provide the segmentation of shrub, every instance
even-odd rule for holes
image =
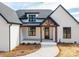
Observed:
[[[25,45],[24,41],[22,44],[23,45]]]

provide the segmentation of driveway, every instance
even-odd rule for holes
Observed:
[[[41,44],[41,48],[37,51],[33,53],[26,55],[26,57],[52,57],[57,56],[57,55],[59,52],[59,50],[56,44],[52,44],[48,43],[50,44]]]

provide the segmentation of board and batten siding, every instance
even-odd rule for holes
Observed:
[[[56,41],[60,42],[59,41],[67,43],[72,43],[76,42],[79,43],[79,24],[66,12],[61,6],[56,10],[55,11],[51,16],[51,18],[53,18],[60,26],[58,28],[58,40]],[[64,39],[63,36],[63,27],[71,27],[71,39]]]
[[[9,25],[11,24],[7,24],[7,22],[2,18],[4,17],[0,16],[0,51],[9,51]]]
[[[19,38],[20,40],[19,35],[19,25],[13,24],[10,26],[10,50],[14,49],[15,47],[19,45]]]
[[[21,27],[21,40],[26,39],[35,39],[40,40],[40,27],[36,27],[36,36],[29,36],[28,33],[28,27]]]

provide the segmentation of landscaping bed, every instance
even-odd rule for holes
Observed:
[[[78,57],[79,55],[79,44],[73,44],[65,43],[67,44],[63,43],[60,43],[62,44],[58,44],[59,51],[60,51],[58,55],[58,57]]]
[[[39,44],[22,44],[16,47],[16,48],[9,52],[0,51],[0,56],[7,57],[12,57],[19,56],[23,56],[34,52],[40,49],[41,45]]]

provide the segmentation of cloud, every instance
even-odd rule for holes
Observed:
[[[15,2],[2,2],[5,4],[15,10],[28,8],[31,7],[38,6],[44,2],[17,2],[19,3]]]
[[[19,3],[15,2],[2,2],[5,4],[16,10],[19,9],[23,9],[24,8],[28,9],[32,8],[30,9],[34,8],[32,9],[36,8],[34,9],[39,8],[47,8],[52,9],[56,7],[60,4],[62,4],[66,9],[75,8],[73,7],[78,8],[79,6],[79,1],[77,0],[73,0],[73,3],[72,0],[55,0],[52,2],[17,2]]]
[[[43,3],[37,6],[36,5],[31,7],[25,8],[28,9],[52,9],[53,10],[60,4],[56,2],[43,2]]]
[[[79,8],[70,8],[72,9],[68,9],[71,13],[75,12],[75,13],[79,12]]]
[[[79,8],[79,0],[61,0],[61,4],[66,8],[68,9],[72,8],[76,7],[74,8]]]
[[[56,1],[52,2],[17,2],[19,3],[15,2],[2,2],[7,5],[13,9],[15,10],[22,9],[50,9],[54,10],[59,4],[59,2],[54,2]]]

